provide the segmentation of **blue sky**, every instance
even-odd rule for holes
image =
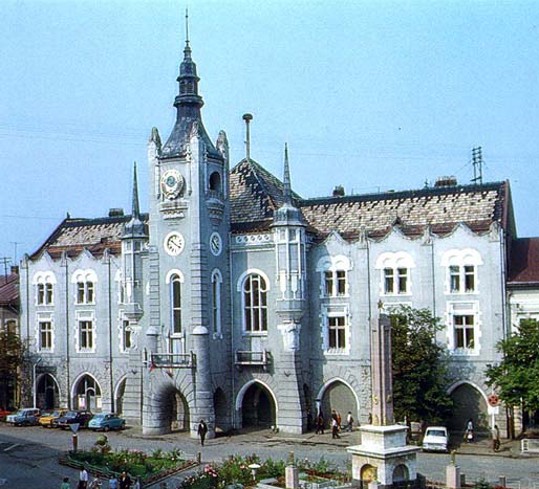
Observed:
[[[469,183],[473,176],[471,149],[482,146],[484,182],[510,179],[519,236],[539,236],[539,1],[370,1],[348,0],[303,1],[189,0],[191,46],[201,80],[198,88],[204,99],[203,120],[214,141],[221,128],[228,133],[233,165],[245,155],[243,113],[253,113],[251,156],[280,178],[282,172],[284,143],[288,142],[293,189],[304,197],[328,196],[336,185],[343,185],[348,194],[419,188],[441,176],[455,175],[460,183]],[[0,6],[3,27],[0,48],[0,258],[34,252],[68,213],[73,217],[103,217],[112,206],[129,210],[133,161],[138,163],[142,209],[148,209],[146,143],[154,125],[166,140],[176,117],[172,104],[178,89],[176,79],[185,39],[184,17],[186,2],[178,0],[3,0]]]

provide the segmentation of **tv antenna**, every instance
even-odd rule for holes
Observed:
[[[477,184],[482,185],[483,181],[482,170],[482,150],[481,146],[472,148],[472,162],[474,174],[474,178],[470,181]]]

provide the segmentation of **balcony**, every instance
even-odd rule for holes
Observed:
[[[161,368],[196,368],[196,355],[193,351],[189,353],[185,354],[166,353],[158,354],[151,353],[148,362],[150,369]]]
[[[271,356],[270,352],[266,351],[245,351],[237,350],[235,357],[235,366],[240,369],[243,367],[254,366],[262,367],[265,371],[271,362]]]

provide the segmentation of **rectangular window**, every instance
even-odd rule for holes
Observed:
[[[52,304],[53,302],[53,284],[49,283],[45,284],[45,300],[46,304]]]
[[[392,294],[394,291],[394,270],[391,268],[385,268],[384,271],[384,293],[387,294]]]
[[[132,346],[132,332],[128,320],[124,320],[122,324],[122,342],[123,350],[124,352],[129,350]]]
[[[407,293],[408,289],[408,269],[406,268],[398,268],[397,271],[398,289],[398,293],[401,294]]]
[[[38,305],[42,305],[45,304],[45,284],[40,283],[40,284],[37,285],[37,303]]]
[[[473,292],[475,289],[475,267],[472,265],[466,265],[468,266],[464,266],[464,275],[465,291],[468,292]]]
[[[94,345],[93,329],[93,325],[92,321],[86,320],[80,320],[79,323],[79,348],[81,351],[85,350],[89,350],[93,349]]]
[[[456,349],[474,349],[474,315],[454,315],[454,322],[455,346]]]
[[[456,292],[460,292],[460,271],[458,266],[452,265],[449,267],[450,279],[450,291],[454,293]]]
[[[325,271],[324,273],[325,285],[325,296],[328,297],[332,295],[333,295],[333,272],[329,271]]]
[[[336,272],[337,286],[337,295],[340,296],[344,296],[346,293],[346,272],[343,270],[337,270]]]
[[[85,302],[85,283],[83,282],[79,282],[76,284],[77,288],[77,303],[80,304],[84,304]]]
[[[41,351],[52,350],[52,323],[49,321],[39,321],[39,350]]]
[[[329,349],[346,349],[346,318],[343,316],[333,316],[328,318],[328,345]]]

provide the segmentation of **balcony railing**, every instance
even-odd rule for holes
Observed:
[[[271,362],[271,356],[269,352],[265,350],[263,351],[246,351],[238,350],[236,352],[235,365],[240,368],[244,366],[262,366],[265,370]]]
[[[196,354],[193,352],[185,354],[165,353],[156,354],[151,352],[148,360],[150,368],[196,368]]]

